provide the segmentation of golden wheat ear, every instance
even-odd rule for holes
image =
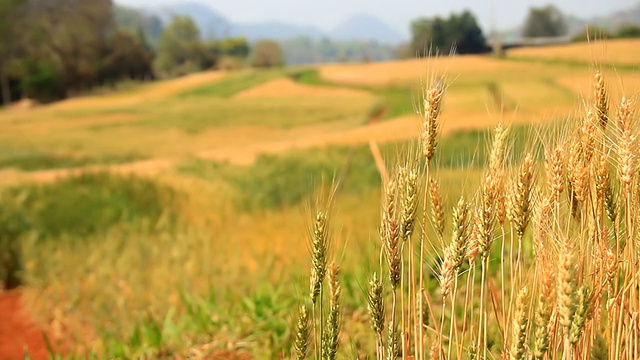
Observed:
[[[514,317],[512,339],[512,345],[510,357],[513,360],[520,360],[525,359],[527,342],[528,310],[527,311],[528,298],[528,289],[525,285],[520,291],[517,296],[516,301],[515,315]]]
[[[600,70],[596,70],[594,74],[594,108],[598,121],[599,126],[602,130],[606,129],[609,118],[609,102],[608,95],[603,75]]]

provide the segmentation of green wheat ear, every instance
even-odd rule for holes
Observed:
[[[297,325],[296,337],[295,340],[294,345],[296,352],[296,359],[301,360],[305,359],[308,351],[310,335],[310,321],[309,314],[305,305],[301,305],[299,311],[299,315]]]

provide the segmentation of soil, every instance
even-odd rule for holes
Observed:
[[[49,359],[49,356],[44,336],[42,330],[32,322],[22,306],[21,296],[20,292],[16,290],[0,292],[0,359],[4,360],[23,359],[25,354],[28,353],[30,359],[37,360],[44,360]]]

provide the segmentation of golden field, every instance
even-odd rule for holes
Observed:
[[[381,188],[380,164],[373,160],[378,147],[390,173],[407,155],[406,143],[419,137],[423,117],[418,114],[426,86],[441,76],[446,86],[438,132],[440,141],[430,176],[438,177],[447,214],[452,210],[461,192],[476,200],[492,128],[501,121],[513,127],[513,153],[532,148],[545,125],[581,120],[592,95],[593,70],[600,64],[612,101],[625,95],[638,100],[640,74],[634,71],[640,40],[510,50],[505,58],[462,56],[363,64],[331,64],[314,67],[200,73],[177,79],[132,85],[127,90],[85,96],[45,105],[0,109],[0,181],[10,216],[25,216],[28,229],[20,234],[26,284],[22,294],[33,319],[55,340],[67,345],[67,355],[132,358],[203,358],[217,351],[253,358],[292,358],[298,299],[307,298],[310,246],[308,235],[316,200],[324,198],[334,180],[343,183],[332,210],[333,257],[342,264],[345,324],[338,358],[373,357],[375,337],[367,339],[369,322],[366,310],[366,284],[381,260],[379,233]],[[425,228],[430,239],[425,269],[437,274],[444,240]],[[490,355],[503,354],[493,348]]]

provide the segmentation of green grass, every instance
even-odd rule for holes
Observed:
[[[65,235],[77,236],[79,238],[104,231],[111,226],[146,222],[152,226],[159,221],[174,219],[177,215],[177,194],[170,188],[153,181],[133,176],[122,176],[105,173],[88,173],[62,180],[50,184],[36,185],[25,185],[4,190],[4,210],[8,215],[3,218],[11,223],[14,214],[21,214],[15,217],[25,217],[29,228],[43,238]],[[3,223],[0,228],[6,228],[11,224]]]
[[[241,210],[267,210],[291,206],[313,198],[314,191],[333,182],[340,182],[341,191],[355,194],[380,185],[380,176],[368,148],[363,146],[349,148],[349,147],[304,150],[282,156],[264,155],[259,157],[254,165],[247,167],[229,165],[203,160],[191,160],[180,165],[180,171],[209,180],[217,180],[222,177],[231,183],[235,189],[236,196],[235,203]]]
[[[192,97],[205,98],[217,97],[224,98],[229,98],[238,93],[279,77],[283,75],[283,70],[277,69],[273,70],[255,70],[245,71],[227,76],[220,80],[204,85],[199,86],[182,92],[177,95],[177,99],[192,98]]]
[[[164,108],[156,107],[149,109],[149,114],[146,119],[135,122],[135,126],[143,126],[147,128],[176,128],[192,134],[216,127],[257,126],[288,128],[313,124],[336,122],[344,122],[354,124],[362,122],[369,100],[334,99],[329,105],[324,99],[306,98],[293,100],[282,98],[222,99],[210,98],[205,100],[191,98],[178,102],[174,102]]]
[[[26,171],[33,171],[50,169],[73,168],[82,167],[90,165],[102,165],[124,163],[142,159],[142,157],[137,155],[105,155],[98,157],[94,157],[51,153],[45,153],[40,151],[28,150],[2,149],[0,152],[0,169],[5,168],[14,168]]]
[[[104,107],[104,106],[92,108],[82,108],[70,110],[56,110],[54,113],[56,117],[71,121],[75,119],[80,119],[95,116],[131,115],[140,115],[146,112],[146,107],[143,106],[137,105],[121,106],[114,106]]]
[[[226,164],[199,159],[194,159],[183,162],[179,167],[180,172],[211,181],[225,180],[232,184],[235,190],[236,204],[241,210],[271,210],[294,205],[313,198],[315,190],[329,185],[335,180],[340,182],[340,192],[350,194],[360,194],[364,191],[380,188],[380,175],[368,146],[362,145],[351,147],[335,147],[297,151],[281,155],[262,155],[249,167]],[[488,153],[492,130],[482,130],[459,130],[448,135],[440,141],[434,165],[438,168],[447,169],[459,169],[482,168],[488,160]],[[511,128],[511,135],[514,140],[510,161],[518,160],[525,149],[529,150],[527,140],[534,132],[533,127],[526,125],[521,125]],[[384,159],[392,158],[412,143],[403,142],[382,145],[381,149]]]

